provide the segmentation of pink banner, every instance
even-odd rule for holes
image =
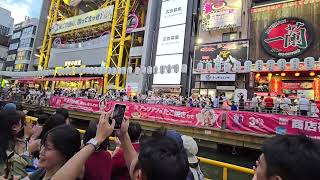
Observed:
[[[53,96],[49,102],[50,107],[57,108],[63,107],[69,110],[81,111],[88,112],[99,112],[101,108],[108,112],[113,108],[115,104],[125,104],[127,107],[126,112],[126,116],[135,118],[140,119],[153,121],[170,123],[189,126],[206,127],[221,128],[223,110],[204,109],[198,108],[175,106],[162,105],[154,104],[143,104],[139,103],[127,102],[107,101],[104,106],[102,102],[100,107],[100,101],[91,99],[79,98],[72,98]]]
[[[223,111],[221,110],[206,109],[177,106],[173,106],[154,104],[146,104],[127,102],[107,102],[106,104],[105,111],[109,111],[115,103],[124,104],[127,106],[126,115],[134,118],[148,120],[153,121],[170,123],[189,126],[206,127],[221,128],[222,117]]]
[[[96,112],[100,111],[100,101],[92,99],[82,98],[72,98],[64,97],[54,96],[50,98],[49,103],[50,107],[57,108],[64,108],[70,110],[80,111],[87,112]]]
[[[320,118],[313,118],[298,116],[294,116],[280,115],[260,113],[249,112],[229,111],[227,113],[227,117],[226,124],[228,129],[236,131],[247,132],[259,134],[303,134],[315,138],[320,139]]]

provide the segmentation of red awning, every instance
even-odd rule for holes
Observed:
[[[39,81],[39,80],[42,81],[88,81],[93,80],[104,79],[101,77],[52,77],[50,78],[44,78],[36,80]]]

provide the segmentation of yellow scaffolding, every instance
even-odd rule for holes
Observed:
[[[75,36],[78,34],[85,32],[90,32],[93,28],[106,29],[111,28],[110,37],[109,48],[107,52],[106,65],[107,68],[116,67],[114,68],[128,67],[129,47],[130,43],[126,43],[131,40],[131,36],[126,34],[129,12],[137,9],[141,1],[135,0],[107,0],[101,4],[99,8],[103,8],[114,4],[113,18],[111,27],[106,23],[89,27],[79,29],[55,35],[56,36]],[[72,9],[64,4],[61,0],[51,0],[47,24],[46,27],[45,34],[40,55],[39,63],[38,68],[40,70],[48,68],[48,64],[54,36],[50,34],[50,30],[52,26],[56,21],[64,19],[78,14],[79,10],[78,8]],[[106,93],[108,87],[116,89],[121,89],[125,88],[125,83],[126,75],[121,74],[117,72],[115,75],[111,75],[105,74],[104,79],[104,83],[103,92]]]

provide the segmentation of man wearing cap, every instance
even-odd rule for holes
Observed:
[[[198,147],[196,142],[192,137],[184,135],[182,135],[181,138],[183,142],[183,146],[187,153],[189,165],[189,168],[190,170],[186,179],[187,180],[203,180],[204,178],[204,176],[200,168],[199,163],[199,162],[196,156],[198,152]]]

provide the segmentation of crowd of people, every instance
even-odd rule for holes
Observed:
[[[309,100],[303,94],[301,97],[294,100],[289,98],[288,93],[282,96],[278,95],[274,99],[269,93],[267,97],[262,96],[258,97],[255,93],[251,100],[245,100],[243,95],[236,99],[233,97],[229,100],[223,92],[215,97],[200,95],[192,95],[189,97],[165,94],[161,95],[157,95],[151,91],[144,94],[138,94],[134,96],[130,96],[125,90],[110,90],[105,94],[100,95],[95,89],[56,89],[53,91],[44,91],[36,89],[24,88],[11,88],[9,89],[4,89],[0,98],[2,100],[14,101],[43,106],[48,106],[49,99],[52,95],[57,96],[76,98],[83,98],[94,99],[102,101],[126,101],[142,103],[167,105],[176,106],[182,106],[204,108],[217,108],[226,110],[241,111],[267,112],[289,115],[298,115],[314,117],[319,117],[319,110],[314,100]]]
[[[135,122],[130,122],[129,118],[125,117],[119,129],[114,129],[115,121],[110,119],[110,112],[101,114],[100,121],[91,121],[82,139],[79,132],[68,121],[68,111],[64,109],[57,109],[53,115],[42,114],[34,125],[27,120],[24,112],[18,110],[14,104],[8,103],[0,113],[0,180],[14,179],[33,180],[61,180],[65,179],[112,180],[120,179],[147,180],[203,180],[204,176],[199,165],[199,161],[197,157],[198,149],[196,141],[190,136],[182,135],[175,130],[159,129],[150,136],[141,138],[142,130],[140,124]],[[290,135],[272,137],[263,144],[262,153],[256,164],[253,180],[277,179],[281,180],[316,180],[320,179],[318,168],[320,164],[320,142],[301,135],[291,136]],[[112,134],[116,135],[116,148],[111,151],[109,139]]]

